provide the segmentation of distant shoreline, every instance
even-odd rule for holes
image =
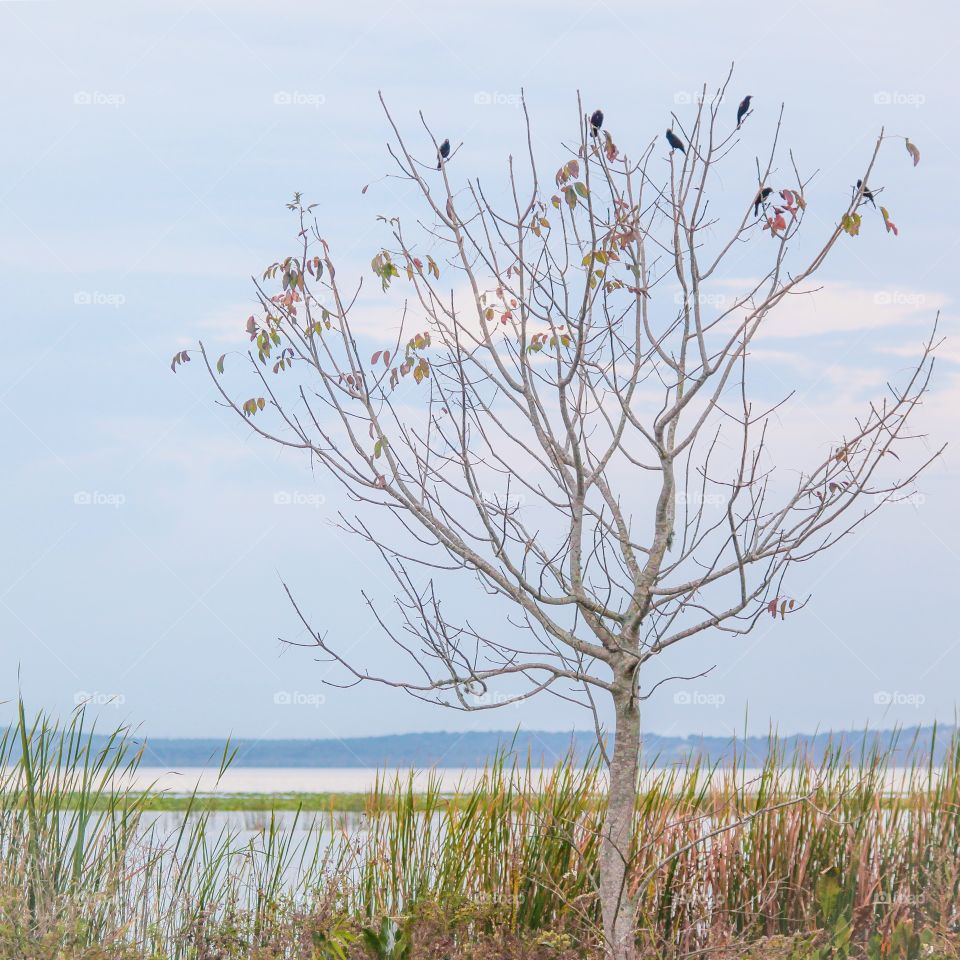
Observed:
[[[502,752],[524,762],[528,757],[534,766],[553,765],[568,757],[582,765],[596,749],[594,732],[487,731],[463,733],[449,732],[415,733],[341,739],[265,740],[235,739],[228,743],[234,754],[231,767],[269,768],[447,768],[460,769],[481,767]],[[838,747],[853,763],[874,749],[884,754],[897,766],[932,756],[933,763],[941,764],[954,727],[935,728],[918,726],[891,730],[801,734],[777,737],[774,749],[786,758],[799,754],[816,764]],[[698,758],[708,763],[761,765],[770,754],[771,740],[767,735],[735,739],[729,736],[665,736],[649,732],[644,738],[643,749],[646,765],[673,766]],[[145,738],[143,764],[152,767],[206,767],[222,759],[228,741],[217,738]]]
[[[474,731],[465,733],[437,732],[337,739],[293,739],[157,738],[129,737],[127,745],[142,750],[142,765],[155,769],[218,768],[225,755],[232,755],[230,769],[336,770],[404,768],[454,770],[481,768],[499,755],[537,767],[550,766],[571,758],[576,766],[588,763],[597,750],[594,731],[572,732],[534,731]],[[944,764],[954,727],[917,726],[891,730],[827,732],[776,737],[666,736],[648,732],[643,739],[643,765],[661,768],[682,765],[698,760],[706,764],[762,766],[773,751],[786,762],[798,757],[818,765],[825,756],[840,754],[848,763],[859,764],[874,750],[892,766],[908,766],[913,763]],[[93,737],[95,750],[108,743],[104,736]],[[16,758],[18,747],[14,744],[12,758]]]

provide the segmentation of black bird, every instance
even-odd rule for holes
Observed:
[[[858,179],[856,186],[857,191],[862,189],[862,194],[863,198],[870,201],[872,205],[876,208],[876,206],[873,193],[862,183],[862,180]]]
[[[604,116],[603,112],[600,109],[596,109],[590,117],[591,133],[594,137],[598,136],[600,128],[602,127]]]
[[[760,190],[756,196],[754,206],[754,217],[758,216],[761,204],[768,198],[773,191],[773,188],[765,187]]]
[[[445,139],[441,144],[439,148],[437,169],[440,169],[443,161],[450,155],[450,143],[449,139]]]
[[[745,116],[749,111],[752,98],[752,95],[747,95],[740,103],[737,112],[737,128],[739,128]]]
[[[681,140],[674,134],[672,130],[668,129],[666,132],[666,138],[672,150],[678,149],[685,154],[685,149]]]

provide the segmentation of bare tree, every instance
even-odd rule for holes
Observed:
[[[389,343],[372,343],[360,299],[362,280],[346,281],[336,270],[333,248],[298,195],[290,206],[299,217],[298,253],[272,265],[256,285],[262,313],[248,321],[256,395],[239,399],[224,386],[224,363],[199,350],[220,396],[260,437],[304,453],[340,483],[359,508],[338,523],[378,552],[396,585],[392,615],[362,591],[373,617],[411,660],[411,676],[385,676],[355,658],[348,644],[316,631],[291,594],[312,644],[344,669],[347,683],[373,680],[461,710],[486,710],[548,691],[591,709],[602,748],[604,697],[615,718],[598,892],[608,952],[619,960],[633,955],[636,886],[630,879],[640,745],[640,704],[656,687],[644,666],[679,642],[708,630],[747,634],[763,615],[787,616],[804,606],[783,589],[789,567],[825,552],[884,504],[905,494],[929,458],[923,449],[911,459],[909,421],[927,389],[932,367],[933,333],[913,371],[827,442],[830,452],[796,472],[778,471],[768,435],[776,420],[752,399],[746,379],[751,344],[786,298],[812,291],[811,281],[836,245],[859,231],[875,160],[887,137],[882,131],[852,193],[818,224],[806,215],[810,178],[802,178],[791,154],[780,160],[780,119],[766,161],[758,161],[731,223],[714,216],[708,198],[741,136],[730,109],[721,105],[730,77],[712,99],[705,96],[688,127],[674,116],[669,141],[660,134],[633,161],[581,109],[578,135],[549,183],[540,176],[524,103],[527,135],[522,163],[510,159],[507,186],[494,199],[481,184],[456,175],[468,162],[457,146],[445,156],[426,121],[420,158],[383,104],[394,137],[389,154],[423,207],[416,224],[381,217],[388,240],[370,264],[386,296],[403,290]],[[444,584],[461,572],[477,579],[480,597],[494,598],[476,616],[459,616],[443,602]],[[749,245],[755,277],[733,296],[724,265]],[[793,242],[807,223],[822,234],[811,257],[801,260]],[[503,608],[508,629],[488,623]]]

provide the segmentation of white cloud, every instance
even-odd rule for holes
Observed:
[[[937,312],[943,310],[950,301],[942,293],[918,290],[890,285],[886,287],[865,287],[841,282],[829,281],[805,293],[788,295],[770,313],[761,328],[758,340],[800,338],[883,329],[910,328],[932,324]],[[756,279],[726,280],[723,285],[735,295],[737,291],[750,290],[756,283]]]

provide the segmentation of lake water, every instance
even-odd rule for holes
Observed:
[[[129,783],[142,790],[152,785],[157,789],[173,793],[188,793],[196,789],[202,793],[362,793],[373,789],[379,775],[384,780],[384,771],[376,768],[272,768],[230,767],[220,778],[217,769],[183,768],[175,771],[163,768],[141,767]],[[390,779],[398,775],[406,779],[413,772],[416,787],[425,788],[430,781],[439,782],[444,791],[454,792],[459,787],[467,789],[479,780],[484,771],[477,769],[439,768],[431,770],[392,769],[386,776]]]
[[[413,771],[403,768],[386,772],[373,768],[272,768],[232,767],[219,778],[217,769],[183,768],[176,770],[152,767],[141,767],[132,780],[124,781],[139,789],[154,788],[174,794],[189,793],[196,789],[199,793],[362,793],[372,789],[378,777],[391,779],[398,775],[404,779],[413,774],[415,787],[423,790],[431,780],[445,792],[467,790],[481,779],[484,770],[473,768],[437,768]],[[887,789],[898,792],[907,789],[911,772],[897,768],[886,771],[885,782]],[[737,781],[749,783],[760,775],[759,769],[737,769]],[[714,775],[718,780],[731,777],[730,769],[720,769]],[[643,776],[644,783],[666,771],[654,771]],[[917,775],[925,782],[927,772],[924,768]]]

